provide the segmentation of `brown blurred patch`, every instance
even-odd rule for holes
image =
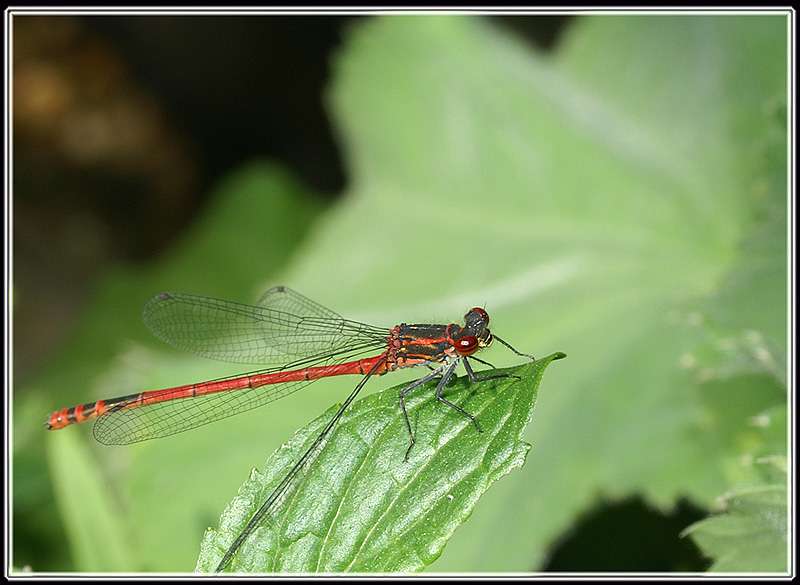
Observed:
[[[139,86],[113,48],[86,30],[79,21],[68,17],[14,16],[13,21],[13,152],[15,364],[17,377],[24,377],[41,357],[61,339],[97,276],[113,261],[146,259],[166,244],[189,219],[197,201],[197,172],[194,152],[169,121],[156,100]]]

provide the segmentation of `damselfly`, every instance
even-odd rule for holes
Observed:
[[[370,378],[405,367],[425,366],[433,371],[405,386],[399,393],[399,404],[410,437],[406,460],[416,440],[404,402],[410,391],[439,377],[435,392],[436,399],[470,420],[480,432],[478,419],[442,395],[460,362],[472,383],[478,380],[469,359],[492,366],[474,355],[496,340],[517,354],[529,358],[489,331],[489,314],[478,306],[467,311],[463,324],[400,324],[388,329],[349,320],[286,287],[280,285],[267,291],[256,306],[182,293],[160,293],[144,306],[143,320],[156,336],[176,347],[204,357],[237,363],[263,364],[269,367],[245,374],[160,390],[152,390],[75,406],[52,412],[45,425],[52,430],[96,418],[93,434],[100,443],[111,445],[128,444],[179,433],[252,409],[291,394],[321,378],[351,374],[363,377],[309,448],[304,453],[252,517],[220,561],[217,571],[224,569],[259,522],[270,512]],[[480,379],[505,376],[492,373]]]

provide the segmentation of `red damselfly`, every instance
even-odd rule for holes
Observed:
[[[387,329],[349,320],[286,287],[280,285],[267,291],[256,306],[183,293],[161,293],[149,301],[142,312],[145,323],[157,337],[176,347],[204,357],[237,363],[261,364],[269,367],[245,374],[160,390],[152,390],[80,405],[52,412],[45,425],[52,430],[96,418],[92,434],[101,443],[111,445],[128,444],[179,433],[267,404],[292,393],[322,378],[350,374],[363,376],[322,431],[260,507],[223,556],[216,571],[224,570],[242,543],[275,506],[371,376],[413,366],[425,366],[433,371],[402,388],[398,398],[409,436],[406,461],[416,439],[406,410],[405,399],[411,390],[439,377],[435,392],[436,398],[481,428],[475,417],[443,396],[444,389],[453,378],[457,364],[462,363],[471,382],[479,380],[468,359],[492,366],[473,354],[497,340],[518,355],[528,357],[489,331],[489,314],[478,306],[466,312],[464,324],[401,324]],[[505,376],[505,374],[490,374],[479,379]]]

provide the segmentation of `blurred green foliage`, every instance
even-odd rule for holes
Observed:
[[[114,450],[91,444],[89,428],[47,433],[40,430],[44,415],[57,406],[234,373],[237,369],[173,353],[146,337],[138,312],[147,297],[165,288],[252,302],[269,284],[284,283],[350,317],[384,326],[403,321],[450,322],[470,306],[486,304],[495,331],[534,356],[558,349],[570,354],[568,367],[553,368],[525,439],[534,445],[526,465],[488,491],[430,569],[438,571],[525,571],[543,564],[549,544],[598,498],[640,493],[653,505],[669,509],[680,495],[707,506],[724,492],[782,485],[758,462],[786,456],[786,104],[787,22],[784,16],[703,16],[603,16],[576,20],[553,58],[545,58],[476,17],[391,16],[355,26],[336,60],[330,101],[352,177],[350,192],[323,216],[308,195],[282,172],[264,163],[236,173],[216,194],[217,204],[171,254],[147,270],[122,270],[107,279],[68,348],[14,402],[14,529],[41,538],[43,550],[18,551],[17,565],[32,558],[35,570],[192,570],[204,529],[213,525],[250,470],[303,424],[348,393],[352,380],[321,380],[313,389],[254,412],[169,439]],[[109,523],[88,530],[70,508],[85,507],[87,492],[114,513],[119,539],[108,539]],[[45,551],[62,540],[52,522],[59,514],[72,552],[72,566],[53,566],[58,554]],[[785,544],[773,532],[764,545],[772,552],[769,570],[784,570]],[[56,455],[68,450],[100,471],[75,478],[85,467],[56,464]],[[514,356],[495,347],[486,358],[500,365],[515,363]],[[718,557],[731,542],[706,549]]]

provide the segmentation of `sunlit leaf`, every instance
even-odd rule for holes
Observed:
[[[455,529],[468,518],[481,495],[498,479],[523,463],[530,446],[520,438],[532,415],[542,375],[549,362],[565,356],[555,354],[531,364],[499,372],[515,376],[470,383],[466,375],[447,389],[447,398],[478,418],[481,432],[464,416],[434,399],[432,392],[435,382],[421,387],[407,403],[417,440],[407,462],[403,459],[410,440],[398,404],[398,394],[403,386],[394,387],[356,402],[340,420],[321,451],[274,514],[258,529],[233,560],[232,570],[252,572],[402,572],[418,570],[434,561]],[[222,515],[219,530],[209,529],[201,547],[197,570],[213,571],[227,549],[269,493],[309,447],[333,415],[338,405],[307,425],[268,459],[261,474],[255,470]]]

